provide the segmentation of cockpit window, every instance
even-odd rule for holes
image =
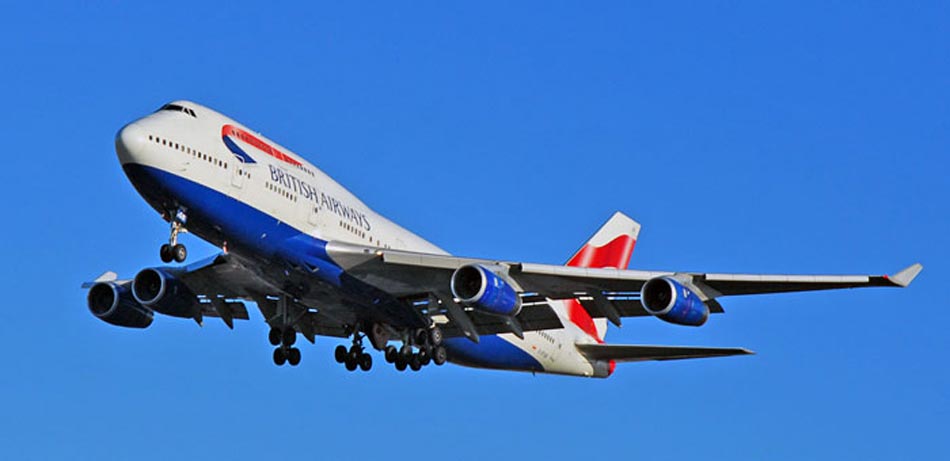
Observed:
[[[157,111],[173,111],[182,112],[187,114],[195,118],[197,118],[195,113],[192,109],[184,107],[180,105],[174,104],[167,104],[163,106]]]

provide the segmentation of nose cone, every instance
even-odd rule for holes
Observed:
[[[133,162],[140,158],[144,155],[147,144],[147,136],[145,132],[138,123],[133,122],[120,129],[116,136],[115,143],[117,154],[122,164]]]

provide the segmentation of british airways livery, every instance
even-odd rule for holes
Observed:
[[[724,312],[718,300],[724,296],[878,286],[907,287],[923,268],[917,263],[891,276],[849,275],[763,275],[627,270],[641,225],[618,211],[563,266],[453,256],[377,213],[305,159],[222,114],[190,101],[175,101],[123,127],[116,136],[116,151],[123,170],[140,195],[170,225],[169,240],[160,247],[159,256],[166,265],[146,268],[126,280],[109,271],[85,285],[89,310],[102,321],[123,327],[148,328],[155,313],[203,322],[206,317],[217,317],[233,329],[234,319],[249,319],[247,303],[252,301],[268,324],[275,365],[299,365],[298,334],[313,344],[317,335],[348,339],[335,349],[335,360],[350,370],[371,370],[373,359],[367,351],[372,347],[400,371],[449,362],[472,367],[594,377],[611,376],[618,362],[683,359],[751,354],[747,349],[643,345],[615,345],[604,343],[609,323],[619,327],[626,317],[654,317],[676,325],[701,326],[711,314]],[[187,250],[177,237],[186,231],[222,249],[217,255],[186,265]]]

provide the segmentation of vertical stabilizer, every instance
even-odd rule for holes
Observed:
[[[616,212],[569,260],[566,265],[574,267],[603,268],[611,268],[626,269],[631,258],[640,230],[640,224],[622,213]],[[566,301],[567,312],[570,320],[601,343],[607,330],[606,319],[592,319],[589,314],[577,300]]]

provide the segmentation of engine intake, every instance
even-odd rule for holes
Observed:
[[[193,318],[197,316],[199,307],[195,295],[181,282],[175,276],[173,272],[162,268],[149,268],[141,271],[136,275],[132,283],[132,294],[137,302],[157,312],[174,317]]]
[[[641,303],[649,313],[665,321],[679,325],[700,326],[705,323],[709,315],[709,308],[694,291],[686,287],[671,277],[658,277],[647,281],[643,286],[641,292]]]
[[[518,294],[507,279],[482,265],[472,264],[457,269],[453,274],[451,280],[451,290],[454,296],[460,299],[463,304],[468,305],[485,312],[498,315],[515,316],[519,314],[521,309],[521,300]]]
[[[153,312],[136,301],[130,293],[128,281],[124,283],[106,282],[100,282],[91,287],[87,296],[87,304],[91,313],[101,320],[114,325],[132,328],[146,328],[150,326],[153,320]]]

